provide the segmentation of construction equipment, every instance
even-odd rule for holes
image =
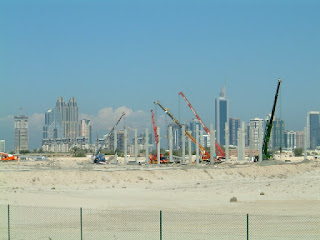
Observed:
[[[2,152],[0,152],[1,161],[14,161],[19,159],[19,157],[15,155],[9,154]]]
[[[92,158],[95,164],[96,163],[105,163],[106,161],[105,156],[102,154],[101,153],[102,147],[99,147],[99,148],[96,153],[96,154],[92,156]],[[105,136],[105,140],[108,140],[111,134],[117,126],[125,114],[124,111],[116,123],[113,127],[109,132],[107,136],[106,138]],[[116,148],[115,151],[116,153]]]
[[[268,146],[270,139],[272,129],[276,106],[279,92],[280,87],[282,80],[279,78],[276,92],[273,106],[270,119],[266,121],[265,132],[263,142],[262,150],[263,160],[271,159],[270,158],[270,154],[268,151]]]
[[[186,102],[196,117],[199,121],[202,126],[206,132],[206,133],[210,135],[210,130],[209,130],[201,119],[200,117],[192,106],[191,104],[183,93],[184,92],[179,92],[179,93]],[[215,140],[216,153],[216,157],[219,159],[225,159],[225,153],[218,143]]]
[[[157,155],[158,151],[158,147],[159,139],[157,131],[157,127],[155,122],[155,118],[154,115],[153,110],[151,110],[153,126],[154,134],[154,139],[156,146],[156,154],[152,155],[149,156],[150,162],[148,163],[156,164],[158,163],[158,159]],[[160,155],[160,164],[170,163],[170,161],[166,157],[161,154]]]
[[[182,124],[178,121],[168,109],[163,107],[158,100],[155,102],[153,102],[157,105],[175,122],[180,128],[182,128]],[[202,156],[202,160],[207,161],[211,160],[210,159],[210,155],[200,143],[199,142],[198,146],[200,150]],[[185,133],[196,145],[196,139],[187,131],[185,131]]]

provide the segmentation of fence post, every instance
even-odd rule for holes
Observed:
[[[80,209],[80,226],[81,236],[81,240],[83,240],[83,230],[82,215],[82,206]]]
[[[162,212],[160,209],[160,240],[162,240]]]
[[[10,206],[8,203],[8,240],[10,240]]]
[[[247,214],[247,240],[249,240],[249,214]]]

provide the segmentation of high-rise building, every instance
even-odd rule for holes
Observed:
[[[67,113],[68,113],[66,121],[67,123],[67,133],[66,138],[70,139],[74,139],[78,137],[79,135],[79,125],[78,112],[78,108],[77,103],[74,97],[71,97],[68,103],[67,108]]]
[[[171,125],[172,129],[172,144],[173,150],[179,150],[181,146],[181,140],[182,142],[181,135],[181,128],[175,123],[170,123],[168,126],[168,131],[167,135],[169,136],[169,128]]]
[[[296,133],[296,146],[297,148],[301,148],[304,149],[305,139],[305,135],[304,131],[299,131],[297,132]]]
[[[25,151],[29,150],[29,134],[28,117],[21,115],[17,116],[14,116],[14,125],[15,145],[15,151],[19,153],[21,150]]]
[[[273,126],[271,135],[270,148],[279,150],[285,147],[284,136],[284,131],[285,125],[284,121],[278,118],[276,118],[273,122]]]
[[[263,135],[263,126],[262,128],[263,123],[263,119],[255,118],[253,119],[251,119],[249,123],[249,145],[250,145],[252,149],[258,149],[263,146],[259,146],[259,132],[262,132]]]
[[[82,119],[80,122],[80,136],[85,138],[86,142],[90,144],[92,143],[92,130],[91,121],[87,119]]]
[[[291,150],[291,151],[295,149],[296,147],[297,149],[297,132],[293,131],[285,131],[284,136],[285,147],[287,150]]]
[[[230,118],[229,121],[229,144],[232,145],[237,146],[238,144],[238,130],[240,127],[240,119]]]
[[[307,132],[308,133],[307,146],[309,149],[314,149],[318,146],[320,145],[320,129],[319,116],[319,112],[313,111],[307,113]]]
[[[80,134],[80,123],[78,119],[78,108],[77,103],[74,97],[71,97],[67,105],[63,98],[59,97],[57,101],[54,109],[50,109],[46,112],[45,117],[45,124],[43,128],[43,137],[42,146],[43,150],[48,151],[67,152],[73,146],[79,146],[87,148],[89,147],[88,141],[92,140],[90,135],[87,139]],[[87,134],[91,134],[91,123],[89,129]]]
[[[228,100],[226,97],[226,90],[225,86],[221,89],[220,97],[215,99],[215,122],[216,138],[217,142],[221,145],[225,145],[225,123],[227,123],[229,115],[228,112]]]
[[[43,139],[60,139],[64,137],[63,132],[63,128],[61,114],[57,109],[57,108],[53,109],[49,109],[45,114],[45,124],[43,128]]]
[[[5,152],[5,140],[0,140],[0,152]]]
[[[190,123],[189,125],[190,127],[191,134],[194,139],[196,139],[196,126],[198,126],[199,132],[199,138],[200,136],[200,131],[203,131],[203,127],[202,126],[199,120],[197,119],[193,119]],[[195,150],[196,149],[196,145],[194,144],[192,144],[192,150]],[[201,144],[201,139],[199,139],[199,143]],[[205,134],[203,132],[201,133]]]

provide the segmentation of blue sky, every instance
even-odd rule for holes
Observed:
[[[30,149],[40,148],[44,112],[53,107],[59,96],[63,96],[67,102],[72,95],[77,99],[81,116],[94,118],[94,133],[112,127],[116,115],[125,109],[128,113],[126,124],[135,127],[151,126],[151,117],[150,110],[154,108],[153,101],[158,100],[184,121],[193,118],[192,114],[183,101],[178,99],[178,92],[183,91],[201,117],[208,125],[214,121],[214,102],[225,82],[230,103],[230,116],[246,121],[255,117],[263,118],[271,111],[278,78],[283,79],[276,117],[281,117],[286,123],[286,130],[302,130],[305,124],[307,111],[320,111],[319,91],[320,61],[320,1],[203,1],[156,1],[129,0],[107,1],[72,1],[0,0],[0,76],[1,80],[0,139],[6,139],[8,151],[13,147],[13,123],[12,116],[19,114],[19,107],[23,106],[23,114],[30,117]],[[156,112],[159,118],[162,114],[160,109]]]

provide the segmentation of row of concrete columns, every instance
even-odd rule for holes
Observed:
[[[245,160],[245,125],[243,121],[238,131],[238,160]],[[216,155],[215,140],[215,131],[212,124],[210,126],[210,163],[213,163]],[[169,146],[169,158],[170,162],[173,162],[173,143],[172,128],[170,125],[168,134]],[[186,165],[186,159],[185,152],[186,148],[185,143],[185,125],[182,128],[182,150],[181,163]],[[229,161],[229,127],[227,122],[225,128],[225,136],[226,146],[225,144],[226,161]],[[145,161],[147,165],[149,162],[149,134],[148,129],[146,129],[145,148],[146,157]],[[262,161],[262,147],[263,131],[261,130],[259,133],[259,161]],[[125,129],[124,138],[124,163],[127,163],[127,129]],[[159,141],[157,149],[157,164],[161,165],[160,164],[160,127],[158,127],[157,130]],[[134,130],[135,156],[135,161],[137,162],[138,153],[137,138],[137,129]],[[192,152],[191,148],[192,144],[191,139],[188,139],[188,163],[192,163]],[[196,127],[196,146],[199,146],[199,140],[201,143],[201,133],[197,124]],[[196,147],[196,157],[195,161],[197,165],[201,162],[200,155],[199,147]],[[117,149],[117,133],[115,129],[114,134],[114,145],[115,149]],[[250,161],[252,158],[252,144],[250,144],[249,149],[249,153]],[[117,150],[115,151],[114,162],[117,163]],[[262,129],[261,125],[259,129]]]

